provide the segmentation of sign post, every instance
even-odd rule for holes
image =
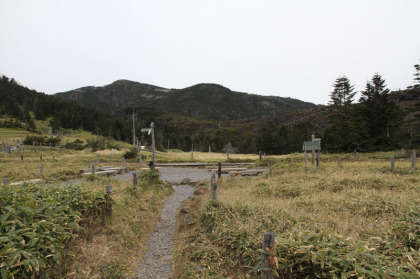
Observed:
[[[154,122],[151,122],[150,127],[152,128],[145,128],[141,129],[141,132],[147,132],[149,136],[151,133],[152,137],[152,164],[151,169],[154,170],[155,170],[155,145],[154,128]]]

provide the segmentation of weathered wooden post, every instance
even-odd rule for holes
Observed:
[[[99,163],[99,155],[96,155],[96,163]]]
[[[23,161],[24,156],[22,154],[21,157],[21,161]]]
[[[339,154],[338,157],[338,167],[341,167],[341,158]]]
[[[308,155],[305,151],[304,155],[305,159],[305,168],[307,168],[308,156]]]
[[[191,153],[191,160],[193,161],[194,160],[193,156],[194,148],[193,150],[193,146],[192,144]]]
[[[54,154],[52,158],[53,162],[55,161],[55,156]]]
[[[415,170],[416,154],[416,150],[413,150],[413,152],[411,158],[411,166],[412,170]]]
[[[275,236],[274,232],[265,232],[263,237],[263,241],[262,246],[263,253],[261,253],[261,279],[274,279],[273,273],[270,268],[270,261],[271,255],[268,253],[274,251],[275,241]]]
[[[131,174],[133,175],[133,185],[135,189],[136,191],[138,187],[137,178],[137,174],[135,173]]]
[[[390,158],[391,166],[391,170],[394,170],[395,168],[395,160],[394,156],[391,156]]]
[[[222,177],[221,176],[221,162],[218,162],[218,178]]]
[[[40,156],[40,160],[42,163],[43,158],[41,154]]]
[[[112,150],[110,154],[110,158],[112,161]]]
[[[125,168],[125,157],[123,157],[122,160],[122,167]]]
[[[211,145],[209,145],[209,153],[211,153]]]
[[[263,161],[262,160],[262,153],[263,152],[259,151],[259,162]]]
[[[92,169],[91,173],[94,177],[96,174],[95,164],[92,164]]]
[[[5,186],[9,185],[10,181],[10,179],[9,178],[5,178],[3,179],[3,183]]]
[[[111,185],[107,185],[106,187],[105,185],[105,191],[106,205],[105,212],[107,216],[112,216],[112,203],[110,201],[110,197],[112,194],[112,187]]]
[[[270,161],[270,165],[269,174],[271,177],[272,174],[273,162],[271,158]]]
[[[291,160],[291,165],[293,168],[294,164],[294,157],[292,157]]]
[[[79,159],[79,155],[78,153],[76,157],[77,159],[78,161]]]
[[[317,160],[316,158],[317,163],[317,167],[319,167],[320,163],[320,152],[318,149],[317,154]]]
[[[312,165],[316,164],[315,163],[315,150],[312,150]]]
[[[211,188],[212,200],[214,201],[218,201],[217,187],[218,187],[216,180],[216,177],[214,173],[212,174],[211,183]]]
[[[43,166],[41,163],[40,170],[40,176],[42,179],[43,173]]]
[[[139,163],[142,163],[142,156],[143,155],[139,154]]]
[[[88,163],[88,168],[91,168],[91,160],[89,160]]]

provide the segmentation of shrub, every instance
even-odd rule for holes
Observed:
[[[135,159],[137,157],[137,153],[138,153],[136,148],[133,148],[129,150],[124,153],[123,156],[126,159]]]
[[[75,236],[77,231],[81,229],[80,224],[84,217],[100,215],[106,202],[103,194],[84,191],[80,186],[54,187],[41,187],[30,185],[20,186],[0,186],[0,241],[1,245],[0,254],[0,270],[2,278],[23,278],[46,277],[46,269],[53,264],[58,264],[62,256],[66,254],[65,245]]]

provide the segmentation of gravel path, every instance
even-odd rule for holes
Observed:
[[[194,189],[192,186],[186,185],[181,185],[179,186],[174,186],[175,192],[167,201],[163,208],[161,215],[156,228],[154,232],[148,240],[148,249],[143,259],[140,263],[138,268],[135,271],[135,278],[142,279],[168,279],[173,271],[172,264],[172,256],[171,251],[175,231],[176,215],[180,206],[182,201],[193,195]]]
[[[192,196],[194,192],[194,187],[187,185],[174,186],[175,192],[168,199],[164,206],[159,220],[154,232],[148,240],[148,244],[147,251],[135,272],[135,279],[169,279],[173,271],[172,264],[172,258],[171,249],[173,245],[173,240],[175,232],[176,218],[179,208],[182,202]],[[184,180],[184,184],[187,179],[191,182],[202,180],[211,180],[211,173],[204,169],[180,168],[161,168],[159,171],[162,179],[172,184],[181,184]]]

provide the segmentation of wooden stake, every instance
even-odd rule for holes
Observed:
[[[217,188],[218,186],[216,181],[216,177],[214,173],[212,174],[211,183],[211,188],[212,200],[214,201],[218,201]]]
[[[135,173],[131,174],[133,175],[133,185],[135,189],[136,191],[138,187],[137,178],[137,174]]]
[[[43,165],[41,165],[40,168],[40,176],[42,179],[43,173]]]
[[[413,150],[413,152],[411,158],[411,164],[412,170],[415,170],[416,154],[416,150]]]
[[[95,164],[92,164],[92,171],[91,173],[94,177],[96,174]]]
[[[270,269],[270,258],[271,256],[269,255],[267,250],[269,249],[272,251],[274,250],[275,242],[275,236],[274,232],[265,232],[264,235],[263,239],[262,250],[265,252],[261,254],[261,279],[274,279],[274,277],[273,273]]]
[[[218,162],[218,178],[222,177],[221,176],[221,162]]]
[[[339,154],[338,157],[338,167],[341,167],[341,158]]]
[[[107,216],[112,216],[112,204],[113,203],[109,202],[110,197],[112,194],[112,187],[111,185],[107,185],[106,187],[105,185],[105,196],[107,201],[106,202],[106,206],[105,211]]]
[[[394,156],[391,156],[390,158],[391,166],[391,170],[394,170],[395,168],[395,160]]]
[[[272,174],[273,162],[271,158],[270,161],[270,165],[269,174],[271,177]]]

